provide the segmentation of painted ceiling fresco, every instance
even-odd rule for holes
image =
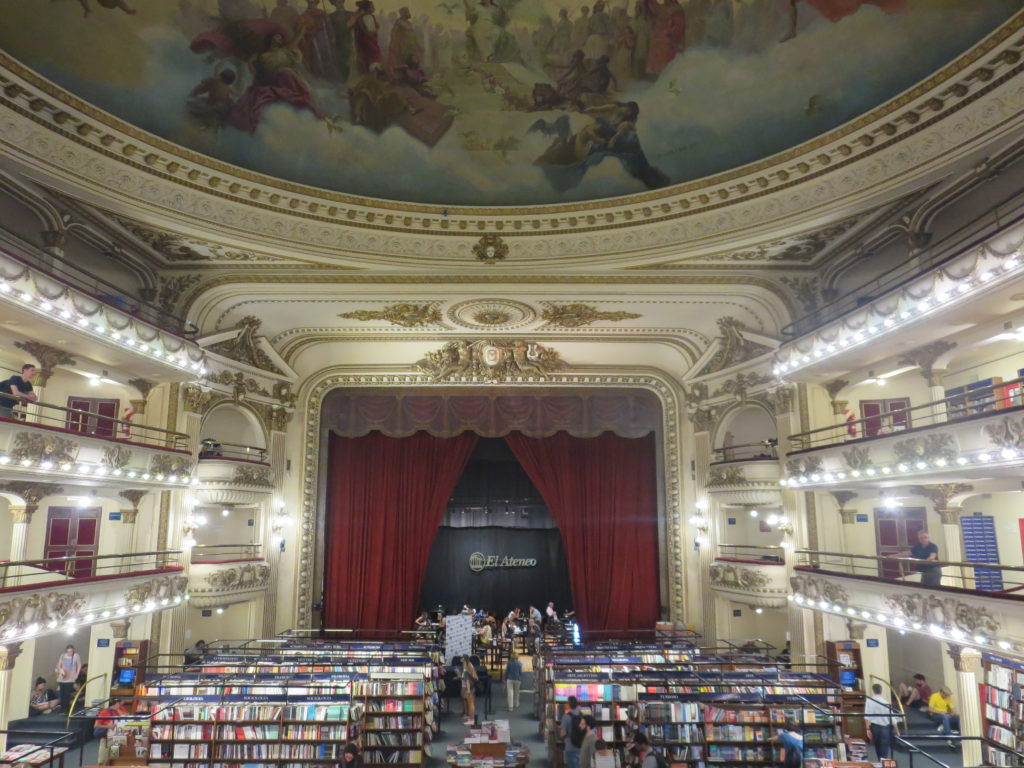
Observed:
[[[857,117],[918,82],[974,45],[1022,8],[1019,0],[7,0],[0,35],[2,49],[71,92],[116,116],[182,146],[260,173],[355,195],[428,204],[514,206],[600,199],[688,182],[784,151]]]

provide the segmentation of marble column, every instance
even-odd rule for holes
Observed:
[[[964,562],[962,534],[959,518],[962,512],[962,507],[935,508],[941,519],[944,549],[938,559],[959,562]],[[973,574],[969,569],[947,566],[943,570],[943,584],[949,586],[973,588],[973,581],[967,581],[973,578]]]
[[[26,560],[26,554],[29,525],[36,508],[31,506],[10,506],[9,510],[13,521],[11,537],[11,544],[9,560],[13,562]],[[21,583],[24,567],[18,567],[6,586],[15,586]]]
[[[126,554],[132,554],[136,552],[135,541],[135,530],[138,513],[138,507],[120,509],[121,523],[119,534],[119,552]],[[121,573],[128,573],[135,569],[134,558],[128,558],[123,561],[121,567]]]
[[[716,522],[719,512],[718,505],[711,502],[707,492],[710,471],[711,445],[711,433],[707,430],[695,432],[694,442],[696,497],[703,509],[698,508],[693,511],[704,517],[707,522],[707,531],[694,530],[688,515],[686,523],[692,531],[697,549],[698,581],[700,587],[702,619],[701,632],[705,638],[718,638],[720,634],[718,628],[716,610],[716,594],[710,589],[709,571],[714,558],[717,545],[717,527]],[[700,543],[696,542],[698,537],[704,540]]]
[[[10,643],[5,646],[0,646],[0,724],[6,729],[9,719],[9,700],[12,689],[11,680],[13,673],[15,662],[22,650],[21,643]],[[5,751],[7,746],[7,739],[6,734],[0,734],[0,751]],[[26,692],[18,690],[16,694],[24,696]]]
[[[955,693],[960,715],[960,734],[966,737],[979,737],[984,735],[983,722],[980,703],[978,680],[981,668],[981,653],[975,648],[951,645],[948,649],[956,670],[957,689]],[[972,768],[983,764],[982,747],[980,741],[963,741],[962,746],[962,759],[964,768]]]

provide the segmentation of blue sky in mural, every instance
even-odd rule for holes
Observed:
[[[604,0],[588,3],[544,0],[408,0],[371,6],[367,0],[23,0],[5,5],[0,47],[61,86],[126,121],[197,152],[262,173],[354,195],[444,205],[536,205],[605,198],[688,182],[781,152],[847,122],[918,82],[986,36],[1022,7],[1019,0],[683,0]]]

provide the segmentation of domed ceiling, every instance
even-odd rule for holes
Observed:
[[[677,185],[738,167],[801,144],[884,103],[960,55],[1021,9],[1019,0],[597,0],[377,0],[257,0],[22,0],[5,4],[0,47],[55,83],[117,117],[179,145],[259,173],[356,196],[436,205],[519,206],[596,200]]]

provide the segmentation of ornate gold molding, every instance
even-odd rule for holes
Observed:
[[[556,351],[535,342],[517,339],[513,340],[472,340],[451,341],[416,363],[417,368],[430,376],[432,381],[459,380],[507,381],[533,378],[546,379],[554,372],[564,366]]]
[[[31,517],[37,510],[42,499],[46,497],[63,493],[64,487],[54,484],[23,481],[10,481],[0,485],[0,491],[4,491],[19,497],[25,501],[25,513],[27,517],[26,522],[30,521]]]
[[[39,365],[38,372],[38,386],[44,387],[58,365],[64,365],[73,366],[77,365],[77,360],[65,351],[37,341],[14,341],[15,347],[23,350],[35,358]]]
[[[598,321],[618,322],[623,320],[640,318],[642,315],[635,313],[623,311],[601,311],[588,304],[575,302],[566,304],[547,304],[541,313],[541,317],[546,327],[576,328],[590,325]]]
[[[440,324],[443,316],[438,308],[440,302],[429,302],[422,304],[406,303],[392,304],[381,310],[359,310],[338,314],[338,318],[366,321],[383,320],[395,325],[408,328]]]

